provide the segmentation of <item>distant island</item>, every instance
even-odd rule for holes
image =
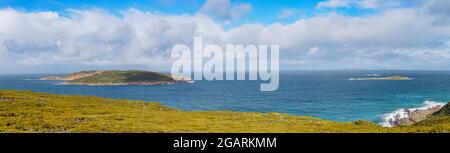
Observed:
[[[413,79],[405,76],[388,76],[386,77],[368,77],[354,78],[350,78],[350,80],[411,80]]]
[[[41,80],[58,80],[65,81],[65,84],[80,85],[158,85],[169,84],[184,83],[192,81],[190,78],[181,76],[173,77],[169,74],[153,72],[134,70],[123,71],[117,70],[95,70],[93,71],[84,71],[78,72],[65,76],[50,76],[41,78]]]

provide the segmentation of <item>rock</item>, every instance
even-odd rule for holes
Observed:
[[[447,115],[445,116],[450,115],[450,107],[448,102],[446,105],[442,107],[439,111],[436,112],[432,115]]]
[[[404,112],[406,112],[407,117],[404,117],[399,114],[395,115],[394,117],[393,124],[397,126],[401,126],[414,124],[427,118],[427,116],[432,115],[432,114],[438,112],[440,109],[441,111],[442,106],[435,106],[425,109],[404,109]]]

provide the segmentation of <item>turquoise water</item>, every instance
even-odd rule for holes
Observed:
[[[280,88],[274,92],[263,92],[259,91],[260,82],[256,81],[197,81],[191,84],[186,84],[151,86],[94,86],[60,85],[59,81],[32,80],[48,75],[0,75],[0,89],[6,89],[27,90],[50,93],[65,94],[93,95],[103,97],[161,102],[169,106],[185,110],[225,110],[259,112],[279,112],[300,115],[305,115],[340,121],[352,121],[361,119],[379,122],[382,115],[402,108],[421,107],[425,101],[450,102],[450,71],[299,71],[297,72],[280,72]],[[379,74],[383,76],[394,75],[403,75],[413,78],[413,80],[403,81],[350,81],[349,78],[358,77],[364,77],[368,74]]]

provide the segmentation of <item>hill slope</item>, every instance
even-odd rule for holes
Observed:
[[[88,96],[73,96],[59,95],[22,91],[0,90],[0,132],[450,132],[450,119],[448,116],[432,117],[418,124],[409,126],[390,128],[381,127],[373,123],[365,121],[345,122],[337,122],[319,119],[317,118],[276,113],[256,113],[221,111],[182,111],[167,107],[158,103],[126,100],[111,99]]]

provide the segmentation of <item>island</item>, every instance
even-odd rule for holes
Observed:
[[[70,95],[60,95],[27,91],[5,90],[0,90],[0,133],[31,132],[48,133],[111,132],[123,132],[127,133],[146,132],[158,132],[169,133],[173,132],[218,133],[236,132],[277,133],[296,132],[321,133],[340,132],[351,133],[360,132],[364,133],[373,132],[380,133],[387,132],[404,133],[443,132],[450,132],[450,117],[448,104],[444,106],[438,111],[411,125],[388,127],[383,127],[372,122],[361,120],[350,122],[340,122],[327,120],[306,116],[301,116],[272,112],[265,113],[259,112],[209,111],[187,111],[171,108],[156,102],[149,102],[130,100],[104,98],[92,96]]]
[[[78,72],[65,76],[50,76],[41,78],[41,80],[58,80],[65,81],[64,84],[77,85],[156,85],[171,84],[191,82],[190,78],[182,76],[173,77],[169,74],[136,70],[128,70],[124,71],[118,70],[96,70],[92,71],[84,71]]]
[[[411,80],[413,79],[405,76],[388,76],[386,77],[369,77],[353,78],[348,79],[350,80]]]

